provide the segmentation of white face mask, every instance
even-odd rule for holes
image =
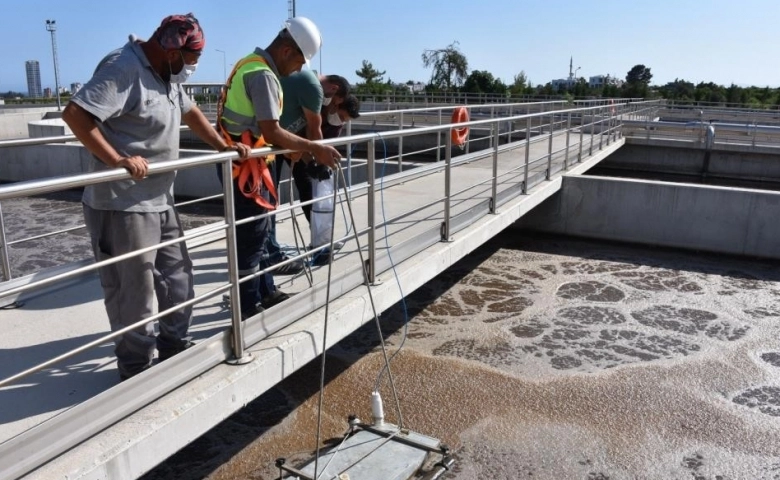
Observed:
[[[333,114],[328,114],[327,119],[328,123],[333,126],[339,126],[343,125],[343,123],[338,113],[331,113]]]
[[[331,103],[332,97],[324,97],[323,100],[323,105],[325,106],[327,106]]]
[[[197,63],[192,65],[185,64],[180,72],[176,74],[171,74],[170,79],[170,83],[185,83],[195,72],[197,68],[198,64]]]

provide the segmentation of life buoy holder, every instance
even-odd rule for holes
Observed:
[[[469,132],[469,126],[463,126],[463,127],[451,129],[451,135],[452,143],[460,147],[465,145]],[[456,107],[453,111],[451,121],[451,123],[465,123],[469,121],[469,117],[468,110],[464,107]]]

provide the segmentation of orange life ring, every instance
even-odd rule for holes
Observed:
[[[463,126],[463,127],[451,129],[451,135],[452,143],[460,147],[465,144],[469,133],[469,126]],[[469,117],[468,110],[464,107],[456,107],[453,111],[451,121],[451,123],[464,123],[469,121]]]

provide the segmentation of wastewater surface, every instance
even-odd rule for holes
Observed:
[[[9,261],[13,278],[34,273],[41,270],[93,257],[87,232],[83,227],[84,221],[80,189],[33,197],[7,200],[3,200],[2,205],[3,218],[7,240],[14,244],[9,246]],[[181,221],[185,230],[198,227],[218,220],[222,214],[221,206],[217,203],[188,205],[179,209]],[[69,230],[67,233],[49,236],[43,235]],[[32,240],[26,240],[33,237],[42,237]]]
[[[392,372],[405,427],[444,440],[455,452],[456,465],[443,479],[780,479],[780,272],[778,263],[514,232],[503,234],[380,316],[389,354],[403,347],[392,361]],[[273,460],[285,456],[292,464],[307,458],[315,448],[320,365],[318,361],[307,366],[146,475],[144,479],[278,479]],[[370,419],[370,395],[383,364],[376,328],[370,324],[338,344],[328,353],[321,440],[336,439],[347,429],[347,415]],[[386,374],[380,380],[388,422],[400,421]]]

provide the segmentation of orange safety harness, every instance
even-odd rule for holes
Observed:
[[[278,195],[267,162],[275,160],[273,154],[266,157],[257,157],[239,161],[234,160],[232,164],[232,178],[237,180],[238,189],[244,196],[255,201],[260,206],[269,210],[275,210],[278,204]],[[222,90],[217,109],[217,127],[227,144],[232,146],[236,143],[223,126],[221,120],[228,90],[231,86],[233,77],[242,66],[251,62],[258,62],[268,64],[260,57],[249,57],[243,59],[236,64]],[[245,130],[240,136],[240,142],[254,149],[269,145],[262,135],[254,141],[251,130]],[[260,193],[264,186],[270,194],[271,202],[265,199]]]

